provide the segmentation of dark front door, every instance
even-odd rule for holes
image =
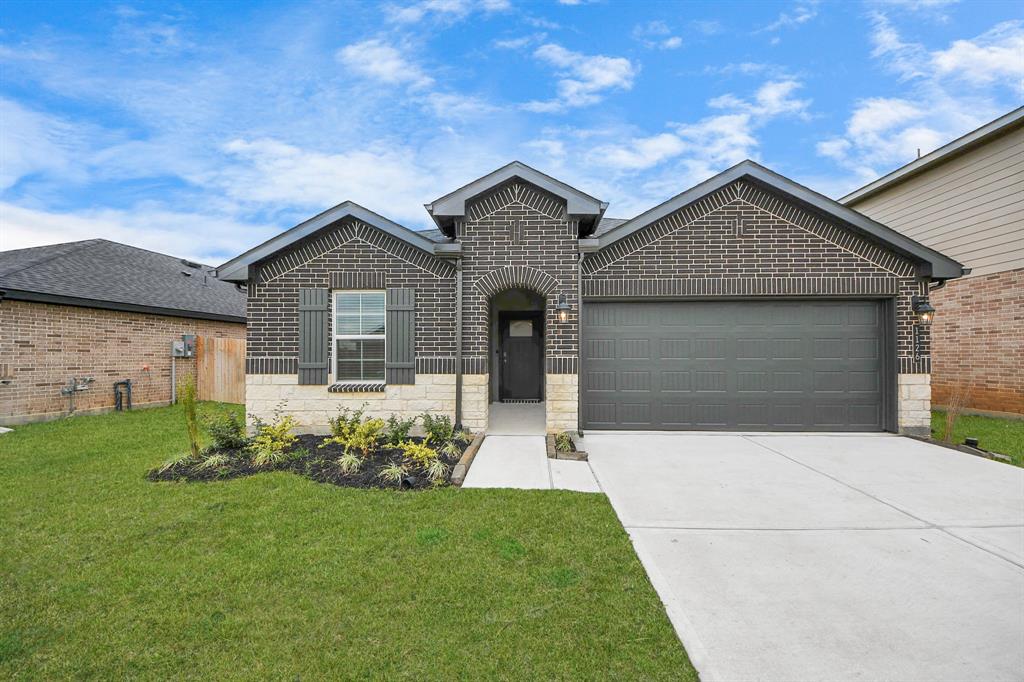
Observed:
[[[500,313],[499,320],[500,346],[499,351],[501,367],[499,396],[501,400],[540,400],[542,396],[543,353],[542,332],[542,314],[522,313]]]

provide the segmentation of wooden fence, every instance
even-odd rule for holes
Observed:
[[[205,337],[199,336],[197,340],[196,357],[197,389],[198,399],[241,404],[245,404],[245,365],[246,343],[244,339]]]

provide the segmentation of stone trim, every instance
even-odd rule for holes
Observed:
[[[474,283],[474,287],[486,298],[505,290],[516,288],[524,288],[532,290],[547,297],[558,288],[558,281],[549,274],[529,266],[508,266],[493,270],[477,279]]]
[[[546,357],[546,373],[551,374],[577,374],[579,365],[577,356],[568,356],[564,357]]]
[[[298,359],[295,357],[250,357],[246,359],[246,374],[266,374],[270,375],[291,374],[297,374],[298,370]]]
[[[732,296],[824,295],[864,295],[893,296],[898,294],[900,280],[889,277],[854,277],[844,278],[810,277],[748,277],[744,278],[632,279],[583,279],[583,296],[587,297]]]
[[[531,208],[550,218],[561,220],[566,218],[565,201],[549,195],[526,183],[513,181],[476,200],[466,210],[466,220],[471,221],[481,220],[501,210],[517,204]]]
[[[594,273],[670,234],[687,227],[716,210],[735,202],[749,205],[807,231],[898,276],[913,276],[914,267],[909,261],[861,237],[850,230],[828,222],[784,199],[746,182],[738,181],[684,207],[678,211],[633,234],[611,244],[583,261],[584,274]],[[743,238],[742,230],[738,238]]]
[[[334,289],[386,289],[386,273],[381,271],[361,271],[339,271],[331,272],[329,276],[329,288]]]
[[[326,253],[354,240],[362,241],[395,257],[441,278],[449,278],[454,276],[454,266],[418,249],[360,221],[353,220],[345,223],[318,237],[308,239],[296,248],[259,266],[259,280],[265,284],[322,256]]]
[[[328,387],[328,392],[335,393],[380,393],[385,392],[386,384],[382,382],[377,383],[335,383]]]

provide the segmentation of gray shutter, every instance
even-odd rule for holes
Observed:
[[[388,288],[386,292],[386,384],[415,384],[415,290],[406,288]]]
[[[299,288],[298,322],[298,385],[326,385],[328,380],[329,335],[328,333],[329,295],[328,289],[310,288]]]

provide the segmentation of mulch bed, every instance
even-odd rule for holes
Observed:
[[[228,457],[228,462],[222,466],[208,469],[197,469],[195,464],[176,465],[165,471],[152,470],[146,475],[149,481],[176,481],[205,482],[232,479],[270,471],[288,471],[311,479],[318,482],[347,487],[367,488],[420,489],[449,485],[452,468],[467,447],[468,443],[457,443],[461,454],[453,459],[442,457],[449,466],[449,471],[443,480],[432,482],[419,472],[412,470],[400,486],[382,481],[377,474],[384,465],[403,462],[401,449],[382,446],[365,458],[359,471],[351,474],[342,474],[336,462],[344,452],[343,447],[335,443],[330,443],[321,448],[327,436],[299,435],[295,444],[290,450],[290,456],[277,465],[257,468],[250,463],[251,455],[247,450],[209,450],[203,457],[213,454],[223,454]],[[412,441],[423,442],[424,438],[412,437]]]

